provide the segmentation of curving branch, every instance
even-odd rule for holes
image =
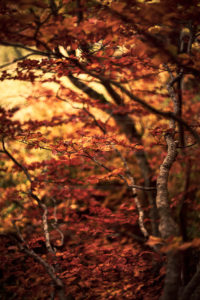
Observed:
[[[168,112],[162,111],[150,105],[138,97],[134,95],[130,92],[124,87],[118,83],[112,81],[112,84],[120,88],[120,90],[126,94],[128,96],[134,101],[140,104],[149,111],[156,115],[158,115],[162,116],[167,119],[177,121],[179,125],[180,124],[183,125],[194,137],[199,144],[200,144],[200,137],[198,133],[194,130],[193,130],[191,126],[180,117],[171,112]]]
[[[35,56],[35,54],[43,56],[47,56],[48,57],[53,56],[57,57],[58,56],[57,54],[52,52],[52,51],[50,52],[42,51],[26,46],[22,44],[16,43],[12,43],[5,41],[0,41],[1,46],[2,45],[11,47],[24,49],[31,52],[32,56],[34,54]]]
[[[51,245],[50,238],[48,223],[47,214],[48,216],[48,210],[45,204],[41,201],[39,197],[33,193],[32,186],[33,180],[32,182],[31,176],[26,167],[25,167],[15,159],[11,153],[6,149],[4,138],[2,138],[2,145],[4,153],[13,161],[15,165],[16,165],[23,171],[27,178],[27,179],[30,183],[30,187],[29,196],[32,198],[37,201],[38,205],[43,211],[42,219],[43,223],[43,230],[44,230],[46,249],[47,247],[48,252],[53,253],[54,253],[54,251]]]
[[[28,168],[26,168],[15,159],[6,148],[5,144],[4,137],[2,137],[2,145],[3,151],[14,163],[16,165],[23,171],[27,178],[30,183],[32,183],[31,177],[27,169]]]
[[[51,265],[47,262],[30,248],[24,239],[16,225],[15,226],[16,230],[16,234],[13,233],[12,236],[15,240],[15,241],[18,246],[20,250],[26,254],[31,257],[35,260],[41,265],[42,265],[51,279],[56,292],[58,296],[59,300],[74,300],[74,299],[71,295],[67,295],[66,297],[65,291],[65,287],[61,279],[57,276],[56,271],[52,265]]]
[[[168,132],[165,137],[168,148],[166,157],[160,167],[160,172],[157,179],[157,193],[156,202],[160,219],[159,224],[159,230],[162,238],[166,239],[172,236],[179,236],[179,230],[177,225],[173,219],[168,197],[168,182],[169,172],[172,166],[176,159],[177,153],[177,142],[173,140],[173,136]],[[165,279],[165,283],[163,293],[161,300],[177,300],[178,295],[178,291],[180,276],[180,254],[172,251],[167,256],[167,267]]]
[[[168,147],[167,154],[163,162],[160,167],[160,172],[157,179],[157,193],[156,202],[160,218],[160,223],[159,228],[161,235],[161,237],[165,239],[168,238],[173,235],[177,235],[179,234],[177,226],[174,221],[172,217],[171,211],[168,198],[168,182],[169,172],[176,158],[177,154],[177,149],[176,151],[177,143],[169,132],[165,136],[166,142]]]
[[[174,113],[176,112],[166,112],[158,109],[149,104],[131,92],[125,87],[118,82],[111,80],[100,75],[90,71],[82,64],[76,59],[73,58],[72,61],[77,66],[83,71],[87,74],[95,78],[100,80],[101,83],[108,82],[118,88],[131,99],[135,102],[138,103],[153,114],[161,116],[165,118],[165,119],[172,120],[176,121],[177,123],[185,127],[194,137],[199,144],[200,144],[200,137],[198,133],[185,121],[179,116]],[[71,60],[71,58],[68,59]]]
[[[65,287],[62,281],[58,276],[56,273],[56,271],[53,266],[49,264],[42,258],[31,249],[28,246],[15,224],[15,226],[17,234],[17,239],[15,236],[15,241],[16,241],[21,251],[34,258],[39,263],[43,266],[50,277],[53,283],[56,293],[58,294],[59,300],[74,300],[74,298],[70,295],[65,296]],[[43,211],[42,217],[44,234],[45,236],[45,244],[48,252],[54,254],[54,251],[51,245],[49,232],[47,214],[48,216],[48,210],[46,206],[40,199],[37,195],[34,194],[31,187],[29,192],[29,196],[30,196],[35,200],[37,201],[38,205]],[[26,168],[14,158],[12,154],[6,149],[4,138],[2,138],[2,143],[3,151],[0,151],[6,154],[14,163],[16,165],[23,171],[31,185],[32,185],[32,181],[31,176]],[[57,224],[56,211],[54,211],[55,225],[56,226]]]

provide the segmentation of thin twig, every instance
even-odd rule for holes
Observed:
[[[18,58],[16,58],[12,61],[8,63],[1,65],[0,64],[0,69],[4,68],[13,64],[17,62],[25,59],[31,56],[35,55],[37,54],[30,53],[26,55]]]
[[[32,183],[31,177],[27,169],[28,168],[26,168],[15,159],[6,148],[5,145],[4,136],[2,139],[2,145],[4,153],[13,161],[15,165],[16,165],[23,171],[27,178],[30,183]]]

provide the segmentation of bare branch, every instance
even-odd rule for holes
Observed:
[[[10,62],[2,65],[1,64],[0,69],[7,67],[17,62],[25,59],[33,55],[36,55],[32,53],[31,53],[29,54],[28,54],[24,56],[17,58]]]
[[[57,57],[56,53],[50,52],[40,51],[36,49],[26,46],[22,44],[15,43],[11,43],[3,41],[0,41],[0,44],[6,46],[17,48],[19,48],[27,50],[31,52],[31,54],[35,54],[43,56],[47,56],[48,57],[53,56]]]
[[[83,108],[83,109],[94,121],[97,126],[97,128],[98,126],[100,130],[105,134],[106,134],[106,129],[103,128],[99,123],[93,114],[89,112],[90,111],[85,108]]]
[[[28,168],[26,168],[15,159],[6,148],[5,146],[5,142],[3,137],[2,140],[2,145],[4,153],[13,161],[15,165],[16,165],[23,171],[27,178],[30,183],[32,183],[31,177],[27,169]]]

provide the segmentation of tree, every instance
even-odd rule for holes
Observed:
[[[2,250],[6,258],[2,268],[4,274],[2,295],[7,300],[13,292],[15,298],[33,299],[27,292],[27,288],[37,291],[36,299],[95,299],[153,299],[199,299],[198,281],[200,276],[198,224],[199,220],[198,185],[198,158],[200,138],[198,133],[199,97],[199,5],[198,1],[125,1],[92,1],[21,0],[17,2],[11,0],[0,3],[0,44],[25,51],[23,55],[2,66],[1,80],[12,80],[31,81],[38,91],[26,101],[36,109],[32,119],[24,120],[16,116],[20,112],[19,108],[9,110],[1,108],[2,175],[4,179],[2,186]],[[54,90],[46,85],[51,83],[57,84]],[[8,66],[16,63],[14,70]]]

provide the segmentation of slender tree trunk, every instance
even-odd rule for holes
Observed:
[[[161,295],[161,300],[177,300],[178,298],[179,289],[180,281],[180,274],[181,258],[179,253],[177,252],[175,253],[169,253],[167,256],[167,264],[165,282],[163,292],[162,297]]]
[[[170,169],[176,158],[177,152],[176,148],[177,144],[170,133],[167,133],[165,139],[166,137],[167,147],[168,147],[167,154],[163,162],[160,167],[160,171],[159,175],[157,179],[157,194],[156,201],[160,218],[159,226],[159,230],[162,238],[166,239],[172,236],[179,236],[179,230],[177,225],[172,217],[172,213],[170,207],[168,197],[168,181],[169,173]],[[178,300],[178,295],[180,276],[180,254],[175,251],[171,250],[167,256],[167,267],[164,288],[161,300]]]

